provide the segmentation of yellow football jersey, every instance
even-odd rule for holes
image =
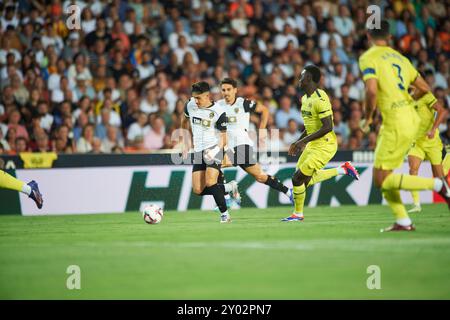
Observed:
[[[415,81],[419,74],[408,59],[398,52],[388,46],[378,46],[374,45],[359,58],[359,66],[363,76],[364,81],[373,78],[377,79],[378,87],[377,100],[377,104],[380,109],[385,127],[396,126],[401,119],[409,114],[409,110],[406,112],[405,108],[410,108],[414,106],[414,100],[408,92],[408,87]]]
[[[332,107],[329,98],[325,92],[321,89],[317,89],[314,93],[309,96],[306,94],[302,96],[301,102],[302,104],[301,111],[304,122],[305,128],[308,135],[309,135],[319,130],[322,126],[321,119],[329,116],[333,117]],[[331,139],[336,139],[335,135],[333,131],[331,131],[319,139],[315,140],[316,141],[328,141]],[[314,141],[310,142],[313,143]]]
[[[436,111],[433,107],[437,100],[432,93],[430,93],[425,95],[416,101],[415,106],[417,112],[420,118],[420,124],[417,136],[418,138],[423,137],[427,134],[427,132],[431,130],[435,119]]]

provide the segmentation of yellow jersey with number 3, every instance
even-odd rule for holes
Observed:
[[[324,91],[320,89],[316,89],[309,97],[306,93],[301,100],[301,111],[304,122],[304,124],[307,134],[309,135],[319,130],[322,126],[321,118],[322,119],[329,116],[331,116],[333,120],[333,113],[331,104],[329,99],[327,95]],[[322,142],[330,142],[337,141],[333,130],[322,137],[318,139],[311,141],[310,144],[316,144]]]
[[[381,112],[384,126],[388,127],[397,126],[399,122],[402,122],[402,118],[411,114],[409,109],[407,112],[404,108],[414,108],[414,101],[408,91],[408,87],[415,81],[419,74],[408,59],[395,50],[388,46],[380,46],[374,45],[359,57],[359,66],[363,76],[363,80],[373,79],[377,79],[378,86],[377,99],[377,105]]]

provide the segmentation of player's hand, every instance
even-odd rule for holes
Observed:
[[[435,130],[429,130],[431,131],[427,132],[427,135],[428,139],[433,139],[435,135]]]
[[[359,124],[360,128],[364,134],[365,134],[369,133],[370,129],[370,126],[372,122],[372,119],[362,119]]]
[[[290,149],[289,147],[288,155],[292,156],[296,156],[299,152],[303,151],[306,146],[306,144],[300,140],[296,142],[291,144]]]

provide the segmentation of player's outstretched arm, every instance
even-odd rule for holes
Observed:
[[[269,108],[261,103],[257,103],[257,105],[255,109],[255,112],[261,115],[259,129],[265,129],[267,126],[268,121],[269,117]]]
[[[376,78],[370,78],[365,81],[365,116],[360,125],[361,128],[364,133],[368,133],[370,129],[370,125],[373,120],[373,115],[375,111],[377,102],[377,94],[378,86]]]
[[[417,77],[412,84],[414,87],[415,88],[414,93],[414,97],[417,101],[419,99],[426,94],[432,91],[425,79],[419,75]]]
[[[427,134],[428,138],[433,139],[436,132],[436,130],[443,121],[447,118],[448,114],[448,110],[443,107],[443,106],[440,102],[436,101],[433,105],[432,107],[436,110],[437,114],[435,120],[431,129]]]

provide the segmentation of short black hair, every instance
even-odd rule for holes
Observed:
[[[367,29],[370,36],[375,39],[386,39],[389,35],[390,25],[388,21],[384,19],[380,22],[380,25],[378,29],[378,27],[370,28]]]
[[[235,88],[237,88],[237,81],[231,78],[225,78],[221,81],[220,85],[221,83],[221,85],[228,84],[234,87]]]
[[[210,87],[208,83],[205,81],[199,81],[201,82],[197,82],[192,85],[191,90],[192,94],[200,94],[211,91],[210,90]]]
[[[304,68],[307,72],[311,74],[313,82],[318,83],[320,82],[321,74],[320,68],[315,65],[309,65]]]

